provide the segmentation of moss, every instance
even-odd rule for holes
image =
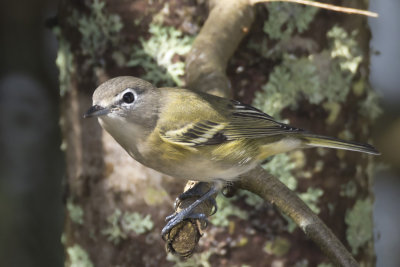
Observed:
[[[236,198],[229,198],[218,196],[217,198],[218,212],[212,216],[210,217],[210,221],[213,225],[223,227],[228,227],[230,222],[228,218],[230,216],[235,216],[240,218],[244,220],[247,220],[248,216],[247,212],[242,210],[236,206],[231,203],[234,200],[236,200]]]
[[[290,241],[287,239],[283,237],[278,237],[271,241],[267,241],[264,247],[264,251],[269,254],[272,255],[274,255],[278,257],[281,257],[285,255],[289,252],[291,245]]]
[[[87,252],[80,246],[76,244],[72,246],[67,248],[67,252],[69,259],[70,265],[68,266],[73,267],[92,267],[94,266],[90,259],[90,258]]]
[[[269,12],[268,20],[264,24],[263,29],[266,34],[272,39],[280,40],[289,38],[296,30],[300,34],[307,29],[310,23],[313,19],[317,11],[317,9],[313,7],[297,5],[293,5],[292,3],[268,3],[267,8]]]
[[[176,56],[182,56],[189,52],[192,43],[194,39],[193,37],[185,36],[178,30],[172,27],[166,27],[157,21],[151,23],[149,27],[150,38],[146,40],[142,38],[140,40],[141,46],[135,45],[132,49],[132,54],[130,55],[130,59],[127,63],[128,67],[137,66],[142,67],[146,73],[141,78],[149,81],[156,85],[173,86],[182,86],[183,84],[184,67],[185,67],[183,59],[179,58],[177,60]]]
[[[321,263],[316,266],[318,267],[334,267],[334,265],[330,263]]]
[[[109,241],[113,242],[115,244],[119,244],[120,241],[127,238],[129,233],[133,232],[137,234],[142,234],[152,229],[154,225],[153,221],[151,219],[150,215],[144,216],[136,212],[132,213],[127,212],[123,213],[118,209],[116,209],[113,214],[112,214],[106,219],[110,225],[106,229],[102,230],[102,234],[106,235]]]
[[[85,2],[89,10],[89,14],[85,14],[74,10],[69,20],[69,22],[72,26],[77,28],[81,35],[80,46],[82,55],[87,57],[84,67],[88,68],[94,65],[98,65],[102,66],[105,62],[104,58],[107,50],[111,47],[116,47],[120,41],[120,37],[119,32],[123,29],[123,24],[120,16],[113,14],[109,14],[105,9],[105,2],[99,0],[85,1]]]
[[[59,74],[60,94],[62,97],[67,92],[70,85],[71,76],[75,70],[73,63],[73,55],[69,44],[66,40],[61,33],[61,29],[58,27],[54,27],[53,31],[56,36],[58,40],[58,49],[57,53],[56,64],[59,70]]]
[[[84,212],[81,206],[74,204],[72,198],[68,198],[66,206],[69,214],[70,219],[74,222],[79,224],[83,224],[84,220],[83,219]]]
[[[352,254],[357,254],[360,247],[364,246],[367,243],[372,240],[373,236],[372,205],[372,201],[369,199],[358,199],[352,209],[346,212],[345,221],[347,225],[346,237],[349,244],[352,250]]]

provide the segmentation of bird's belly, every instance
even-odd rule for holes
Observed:
[[[156,153],[142,154],[143,161],[134,156],[133,153],[130,153],[133,157],[144,165],[160,172],[180,179],[210,182],[217,179],[221,179],[227,181],[234,181],[242,174],[252,169],[257,165],[257,161],[251,159],[247,160],[235,160],[224,158],[216,158],[209,155],[201,155],[194,153],[190,153],[183,156],[174,157],[174,153],[169,153],[165,154],[161,153]]]
[[[156,166],[152,167],[152,168],[175,177],[188,180],[193,180],[197,181],[210,182],[217,179],[221,179],[227,181],[235,181],[242,174],[250,170],[256,166],[256,163],[248,163],[244,165],[235,164],[231,164],[225,163],[223,164],[205,159],[207,160],[200,160],[194,161],[188,160],[184,160],[179,164],[173,164],[160,168],[160,166]]]
[[[140,155],[136,155],[134,150],[129,151],[131,156],[143,164],[158,171],[174,177],[183,179],[209,182],[217,179],[221,179],[227,181],[234,181],[242,174],[250,170],[256,166],[258,161],[254,156],[254,151],[248,148],[245,143],[244,149],[240,150],[236,149],[238,147],[244,147],[236,141],[229,142],[219,145],[214,145],[194,147],[180,146],[161,141],[156,135],[156,141],[151,143],[158,144],[151,146],[139,146],[137,150]]]

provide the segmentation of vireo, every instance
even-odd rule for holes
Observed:
[[[111,79],[100,85],[93,94],[93,105],[84,116],[89,117],[98,117],[101,126],[137,161],[151,168],[174,177],[207,182],[220,181],[235,181],[242,174],[250,170],[269,156],[301,148],[324,147],[342,149],[374,154],[380,153],[371,145],[341,140],[335,138],[318,135],[276,121],[270,116],[255,108],[237,101],[179,88],[157,88],[150,83],[138,78],[125,76]],[[199,218],[199,215],[188,211],[179,219],[190,218]],[[217,192],[219,188],[216,187],[204,196],[205,199]]]

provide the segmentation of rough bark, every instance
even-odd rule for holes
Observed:
[[[89,14],[93,11],[82,3],[63,1],[60,6],[61,38],[70,44],[74,67],[64,85],[67,89],[63,98],[62,123],[67,155],[67,204],[68,209],[64,236],[68,264],[76,260],[76,255],[87,255],[86,262],[91,262],[96,266],[108,266],[112,265],[131,266],[143,265],[150,266],[168,265],[159,233],[164,223],[162,219],[172,211],[172,200],[180,193],[183,184],[146,168],[135,162],[102,130],[96,121],[83,120],[82,115],[91,104],[91,93],[99,82],[112,76],[129,74],[139,76],[144,73],[142,69],[135,67],[117,66],[115,58],[111,57],[113,50],[125,51],[128,44],[137,42],[139,36],[147,36],[145,25],[151,21],[151,17],[163,7],[161,3],[150,4],[143,1],[128,2],[124,1],[108,1],[105,8],[107,12],[119,14],[124,24],[122,45],[117,47],[107,46],[98,56],[102,60],[87,63],[88,56],[82,53],[82,35],[70,20],[74,9],[83,14]],[[298,229],[291,234],[287,233],[285,219],[270,206],[266,204],[252,212],[252,207],[240,202],[239,207],[249,210],[249,220],[230,219],[230,231],[223,227],[207,228],[207,237],[203,237],[201,246],[203,259],[216,265],[227,264],[248,264],[256,266],[282,262],[288,266],[301,262],[313,265],[327,261],[315,246]],[[312,150],[304,152],[304,164],[294,171],[300,176],[311,173],[313,179],[299,179],[298,191],[304,192],[309,187],[320,187],[324,193],[317,205],[321,208],[321,217],[344,244],[348,245],[346,230],[348,226],[344,221],[345,215],[354,211],[353,207],[360,200],[371,199],[370,180],[367,172],[370,163],[368,158],[354,153],[338,153],[331,151],[322,154]],[[359,112],[358,102],[369,96],[366,88],[362,94],[350,92],[344,101],[339,103],[339,113],[334,123],[327,123],[329,112],[317,105],[308,103],[307,97],[299,97],[297,108],[287,108],[280,113],[290,119],[292,124],[323,134],[338,136],[345,124],[357,141],[366,141],[371,120]],[[338,23],[348,30],[359,29],[357,40],[361,47],[363,61],[351,82],[352,89],[359,80],[366,81],[368,76],[368,50],[369,32],[364,18],[329,13],[322,11],[317,14],[308,30],[291,40],[298,40],[292,44],[282,44],[286,49],[299,56],[309,52],[298,38],[317,45],[312,52],[322,51],[328,44],[326,34],[333,25]],[[236,53],[227,69],[236,95],[247,101],[268,79],[268,71],[281,63],[282,58],[261,59],[243,44]],[[124,230],[122,223],[126,215],[136,211],[145,214],[150,214],[155,226],[144,235]],[[358,247],[357,260],[367,265],[375,265],[371,239]],[[282,254],[275,254],[266,248],[267,254],[262,248],[284,239],[289,248]],[[356,195],[340,197],[340,193],[351,180],[355,182]],[[191,14],[195,19],[198,12],[205,19],[204,7],[198,8],[188,3],[181,10],[192,8]],[[164,23],[176,26],[183,17],[179,12],[170,12],[171,20]],[[250,34],[254,36],[261,32],[262,19],[258,18]],[[258,16],[265,19],[266,14],[265,8],[261,7],[257,11]],[[323,161],[323,169],[315,172],[317,160]],[[178,9],[179,1],[171,1],[170,10]],[[141,18],[141,25],[132,24],[132,17]],[[363,0],[351,5],[365,9]],[[332,213],[328,208],[329,204],[336,204]],[[243,93],[241,91],[247,84],[249,89]],[[244,67],[244,71],[237,71],[239,66]],[[246,243],[238,245],[245,237]],[[230,56],[228,52],[228,57],[220,60],[227,61]],[[240,31],[249,31],[246,26]],[[226,242],[227,237],[235,242]],[[192,78],[188,76],[189,86]],[[342,5],[351,4],[343,1]]]

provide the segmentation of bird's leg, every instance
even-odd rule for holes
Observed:
[[[174,205],[174,209],[177,210],[183,201],[192,198],[199,198],[203,196],[204,194],[205,189],[202,187],[206,186],[209,187],[208,183],[204,182],[198,182],[192,187],[181,194],[176,198]],[[210,201],[213,206],[213,210],[211,214],[209,215],[211,215],[215,214],[217,210],[217,206],[216,202],[214,198],[209,198],[208,201]],[[168,220],[170,216],[172,216],[175,214],[168,216],[166,219]]]
[[[162,230],[162,236],[169,232],[175,226],[181,222],[186,219],[193,219],[206,220],[207,216],[203,213],[196,213],[195,210],[199,205],[205,201],[209,200],[213,195],[217,193],[223,188],[224,182],[220,180],[217,180],[213,182],[211,189],[190,205],[179,212],[178,212],[167,217],[166,219],[168,222],[166,226]],[[214,206],[216,211],[216,205],[214,200]],[[194,192],[196,192],[198,189],[194,189]],[[193,190],[196,186],[192,188]],[[189,195],[191,194],[193,193],[189,193]]]

